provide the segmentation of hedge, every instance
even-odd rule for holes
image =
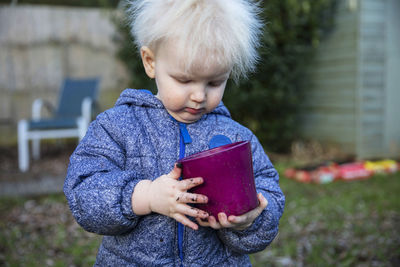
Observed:
[[[250,75],[248,79],[237,84],[230,82],[227,87],[223,101],[230,110],[233,118],[251,129],[258,137],[267,150],[277,152],[288,152],[293,141],[299,138],[296,116],[300,111],[303,92],[307,89],[307,79],[305,67],[313,52],[327,33],[331,30],[336,6],[336,0],[269,0],[260,2],[264,11],[262,15],[266,25],[263,37],[263,45],[259,50],[261,57],[257,71]],[[133,88],[150,88],[155,92],[154,82],[147,78],[144,72],[141,61],[129,32],[127,20],[116,19],[121,35],[119,41],[120,48],[118,55],[124,61],[130,72]]]

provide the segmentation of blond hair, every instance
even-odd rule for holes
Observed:
[[[231,73],[234,80],[247,75],[247,73],[255,70],[255,64],[258,59],[257,49],[260,43],[260,37],[263,25],[259,17],[260,8],[255,2],[243,0],[130,0],[128,4],[128,13],[131,19],[131,32],[139,49],[144,45],[155,51],[162,42],[172,40],[178,51],[182,51],[185,60],[184,65],[188,70],[200,58],[205,65],[212,61],[233,69]]]

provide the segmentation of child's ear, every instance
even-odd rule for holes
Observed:
[[[155,58],[154,54],[151,50],[151,49],[145,46],[142,46],[140,50],[142,60],[145,70],[146,73],[152,80],[155,76]]]

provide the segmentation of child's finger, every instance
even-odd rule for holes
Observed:
[[[191,178],[180,181],[180,189],[185,191],[190,189],[203,183],[203,178],[199,177],[195,177],[197,178]]]
[[[183,204],[185,205],[179,204],[176,209],[178,213],[190,216],[196,218],[202,218],[204,219],[208,217],[209,216],[208,213],[202,210]]]
[[[259,202],[259,206],[262,210],[266,208],[268,204],[268,200],[261,194],[263,193],[259,193],[257,197],[258,197]]]
[[[228,228],[233,226],[231,222],[229,222],[226,214],[222,212],[220,213],[218,213],[218,219],[221,226],[225,228]]]
[[[198,225],[193,222],[190,220],[185,216],[181,214],[177,213],[175,213],[175,215],[173,217],[175,220],[181,223],[185,226],[192,228],[194,230],[198,230]]]
[[[178,202],[185,203],[199,203],[201,204],[209,202],[207,197],[203,195],[190,193],[186,192],[187,193],[183,193],[176,199]]]
[[[206,227],[210,227],[210,225],[208,221],[208,220],[203,219],[199,218],[196,218],[196,220],[200,226]]]
[[[259,201],[259,205],[254,209],[245,214],[245,217],[250,218],[248,219],[253,220],[260,215],[263,210],[265,209],[268,204],[268,202],[266,198],[261,194],[263,193],[259,193],[257,196]]]
[[[228,221],[235,224],[242,224],[245,220],[245,216],[236,216],[232,215],[228,217]]]
[[[263,193],[259,193],[258,195],[259,203],[258,208],[257,206],[254,210],[250,211],[247,217],[248,217],[252,220],[253,220],[259,216],[266,207],[267,207],[268,203],[267,199],[261,194]]]
[[[168,175],[170,177],[176,180],[178,180],[181,175],[181,170],[177,165],[177,163],[175,163],[174,167]]]
[[[234,226],[231,227],[237,230],[243,230],[249,227],[252,223],[256,217],[251,217],[251,214],[246,214],[246,216],[234,216],[232,215],[228,217],[228,221]]]
[[[220,223],[217,222],[214,216],[209,216],[208,218],[209,226],[214,229],[220,229],[222,228]]]
[[[259,201],[259,205],[254,209],[242,215],[238,216],[232,216],[234,215],[229,216],[228,221],[231,223],[238,225],[245,225],[250,224],[260,215],[267,205],[268,203],[267,199],[260,193],[257,196]]]
[[[200,218],[196,218],[197,223],[203,227],[208,227],[212,228],[216,230],[220,229],[223,227],[216,221],[215,217],[211,216],[207,218],[209,219],[208,220],[204,220]]]

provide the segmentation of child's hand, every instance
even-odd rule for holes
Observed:
[[[139,215],[149,214],[150,212],[154,212],[168,216],[185,225],[195,230],[198,230],[198,225],[187,218],[186,215],[198,218],[204,219],[208,217],[208,213],[199,209],[190,206],[186,203],[207,203],[208,199],[206,196],[187,192],[190,189],[203,183],[203,179],[199,177],[178,181],[182,170],[175,165],[173,170],[169,174],[163,175],[154,180],[155,181],[144,180],[138,183],[132,196],[132,207],[134,212]]]
[[[261,193],[258,194],[259,206],[254,209],[246,213],[239,216],[230,215],[229,217],[224,213],[219,213],[218,218],[219,222],[217,222],[214,216],[209,216],[207,221],[203,221],[202,218],[196,218],[197,222],[202,226],[207,226],[213,228],[213,229],[230,228],[237,230],[243,230],[249,227],[257,217],[258,217],[268,204],[268,202]]]

